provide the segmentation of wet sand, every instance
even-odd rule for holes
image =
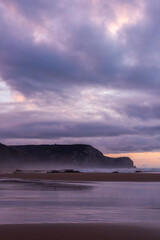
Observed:
[[[91,223],[65,224],[26,224],[20,225],[22,224],[16,225],[0,225],[0,233],[1,239],[6,240],[21,240],[19,239],[28,240],[45,240],[43,239],[50,240],[65,240],[63,239],[70,240],[90,240],[88,239],[95,240],[152,240],[160,240],[160,230],[158,227],[136,226],[132,225],[101,223],[103,224]]]
[[[160,180],[160,174],[148,173],[17,173],[15,174],[0,174],[0,178],[14,178],[33,179],[37,179],[56,180],[61,180],[66,181],[64,180],[71,181],[108,181],[135,182],[159,182]]]
[[[43,239],[52,240],[50,239],[59,240],[73,240],[90,240],[118,240],[160,240],[160,226],[151,226],[141,223],[137,225],[129,224],[121,224],[99,223],[55,223],[53,224],[12,224],[0,225],[0,233],[1,239],[6,240],[21,240],[19,239],[28,240],[45,240]],[[17,174],[1,174],[0,178],[12,178],[35,179],[57,180],[80,181],[113,181],[117,182],[119,181],[124,182],[160,182],[160,174],[144,173],[19,173]]]

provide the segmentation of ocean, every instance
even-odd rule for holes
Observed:
[[[111,173],[116,171],[120,173],[135,173],[136,171],[144,173],[160,173],[160,168],[85,168],[77,168],[73,170],[79,170],[81,172],[92,173],[90,172],[107,173]],[[28,173],[32,173],[36,172],[45,173],[50,171],[53,169],[49,169],[48,168],[44,169],[32,170],[28,169],[23,170],[22,168],[22,172]],[[11,169],[1,168],[0,170],[0,174],[7,173],[12,173],[16,170]],[[61,171],[63,169],[57,169],[56,167],[56,170],[60,170]],[[55,170],[54,168],[53,170]]]
[[[111,173],[115,171],[118,171],[120,173],[133,173],[137,171],[146,173],[160,173],[160,168],[109,168],[103,169],[105,168],[92,169],[92,168],[90,169],[86,168],[88,169],[83,169],[80,171],[85,172],[102,172]]]

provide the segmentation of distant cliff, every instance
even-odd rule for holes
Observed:
[[[91,167],[100,168],[133,168],[133,162],[130,158],[126,157],[114,158],[106,157],[98,150],[89,145],[82,144],[66,145],[33,145],[7,146],[0,143],[0,167],[20,167],[31,166],[54,167],[76,167],[93,168]]]
[[[21,163],[23,166],[23,162],[24,164],[26,159],[26,154],[21,152],[20,151],[13,148],[0,143],[0,167],[7,167],[11,168],[15,166],[15,163]]]

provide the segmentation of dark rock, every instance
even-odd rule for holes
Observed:
[[[12,168],[13,166],[13,168],[22,166],[27,162],[28,158],[26,153],[20,151],[20,150],[10,147],[12,146],[7,146],[3,144],[0,143],[0,167],[8,167]]]
[[[17,169],[12,173],[15,174],[23,173],[23,171],[19,169]]]
[[[61,173],[61,171],[59,170],[50,170],[52,171],[47,171],[47,173]]]
[[[133,162],[130,158],[126,157],[114,158],[106,157],[98,150],[89,145],[82,144],[66,145],[30,145],[10,146],[6,146],[0,143],[0,167],[22,167],[29,166],[33,167],[33,166],[37,167],[41,166],[42,167],[55,167],[55,168],[59,167],[61,168],[66,167],[78,168],[76,167],[83,168],[130,168],[134,167]]]
[[[80,171],[71,169],[66,169],[65,168],[64,173],[80,173]]]

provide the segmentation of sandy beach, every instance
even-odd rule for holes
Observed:
[[[54,180],[81,181],[109,181],[136,182],[159,182],[160,180],[160,174],[150,173],[18,173],[14,174],[0,174],[0,178],[14,178],[33,179],[39,179]]]
[[[160,229],[157,222],[155,226],[152,222],[152,225],[140,223],[133,224],[123,223],[49,223],[43,224],[42,222],[38,224],[0,224],[0,233],[1,239],[6,240],[19,240],[21,239],[26,240],[30,239],[31,240],[51,240],[49,239],[60,240],[64,239],[68,240],[71,239],[82,240],[80,239],[87,240],[91,239],[94,240],[118,240],[159,240],[160,238]],[[0,178],[10,178],[33,179],[38,179],[72,181],[91,181],[130,182],[160,182],[160,174],[144,173],[18,173],[16,174],[1,174]]]
[[[70,240],[74,239],[79,240],[83,239],[84,240],[90,240],[88,239],[97,240],[118,240],[116,239],[123,240],[160,240],[160,229],[157,227],[138,226],[134,225],[106,224],[89,223],[83,224],[84,223],[76,224],[69,224],[26,224],[20,225],[0,225],[0,233],[1,239],[6,240],[19,240],[21,239],[26,240],[30,239],[31,240],[45,240],[43,239],[50,240],[65,240],[63,239]]]

